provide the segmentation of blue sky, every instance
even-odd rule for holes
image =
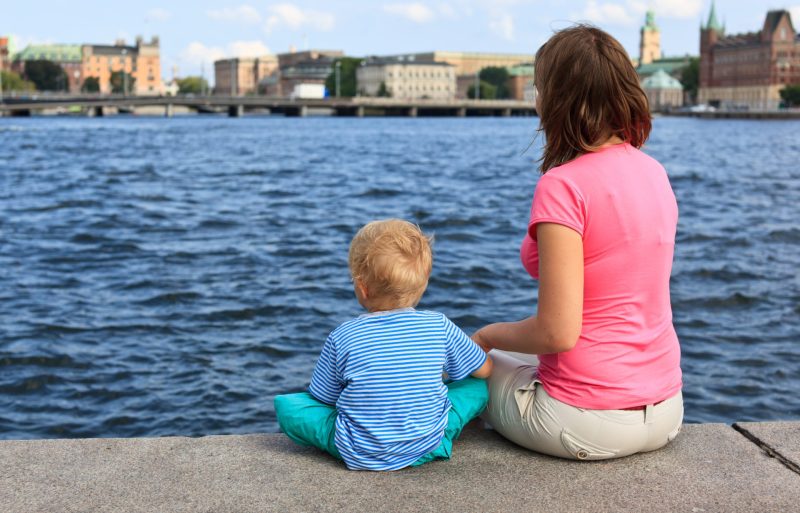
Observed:
[[[121,37],[131,41],[138,33],[146,37],[159,35],[162,47],[162,74],[169,79],[175,67],[179,76],[199,73],[202,66],[210,79],[213,59],[233,54],[244,55],[286,52],[292,45],[298,49],[311,48],[341,49],[352,55],[381,54],[438,50],[525,53],[533,54],[553,31],[576,21],[592,22],[616,36],[633,56],[638,55],[638,34],[646,9],[653,8],[662,33],[662,49],[669,55],[697,54],[699,46],[699,23],[708,16],[711,0],[349,0],[339,1],[293,0],[274,2],[254,0],[238,1],[217,1],[123,2],[92,0],[23,2],[4,0],[0,12],[0,35],[12,34],[21,48],[30,43],[52,42],[109,44]],[[731,33],[760,30],[767,10],[783,8],[792,10],[796,28],[800,28],[800,0],[716,0],[717,13]]]

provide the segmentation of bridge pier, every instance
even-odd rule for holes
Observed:
[[[466,107],[461,107],[457,109],[456,113],[457,117],[466,117],[467,110]]]
[[[510,108],[504,108],[503,110],[502,108],[501,115],[503,117],[510,117],[512,114],[512,112]]]
[[[359,106],[356,110],[356,117],[360,117],[358,118],[364,117],[365,113],[365,109],[363,106]]]
[[[231,117],[241,117],[244,113],[244,106],[242,105],[230,105],[232,106],[228,106],[228,116]]]
[[[413,106],[408,109],[408,116],[411,117],[417,117],[418,115],[418,108],[415,106]]]
[[[170,118],[172,118],[174,114],[174,105],[170,103],[165,106],[165,117]]]
[[[89,116],[94,117],[103,117],[104,115],[104,107],[102,106],[96,106],[89,109]]]

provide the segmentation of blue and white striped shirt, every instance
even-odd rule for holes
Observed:
[[[483,365],[487,355],[468,336],[441,313],[409,308],[363,315],[342,324],[329,335],[312,376],[309,393],[319,401],[337,407],[335,444],[349,469],[394,470],[406,467],[437,447],[443,437],[450,405],[442,378],[443,370],[453,380],[463,379]]]

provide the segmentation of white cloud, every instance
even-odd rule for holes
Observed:
[[[295,30],[305,27],[323,31],[328,31],[334,28],[335,22],[335,18],[333,14],[325,12],[308,9],[302,9],[293,4],[285,3],[269,6],[270,13],[265,24],[265,29],[268,33],[277,28],[284,26],[290,29]]]
[[[191,43],[181,52],[180,57],[181,61],[191,65],[198,65],[205,62],[209,64],[216,60],[218,60],[226,57],[226,51],[219,47],[209,47],[200,42],[196,41]]]
[[[502,38],[511,41],[514,37],[514,25],[512,16],[508,13],[503,13],[493,17],[489,23],[489,27],[490,31]]]
[[[587,4],[582,12],[578,14],[578,18],[600,24],[625,25],[632,25],[636,24],[638,18],[634,18],[630,12],[633,8],[617,3],[600,3],[596,0],[588,0]]]
[[[451,4],[445,3],[440,3],[437,7],[438,12],[445,18],[454,19],[458,18],[458,14],[455,8]]]
[[[169,20],[172,14],[167,10],[162,8],[154,8],[147,11],[145,18],[145,22],[165,22]]]
[[[227,48],[227,53],[229,56],[242,57],[258,57],[271,54],[270,50],[262,41],[256,40],[251,41],[235,41],[229,44]]]
[[[261,22],[262,18],[259,12],[253,7],[247,4],[243,4],[236,7],[229,7],[207,11],[207,16],[213,20],[220,21],[235,22],[245,24],[255,24]]]
[[[230,43],[224,47],[214,46],[207,46],[200,42],[196,41],[191,43],[181,52],[179,60],[182,64],[196,67],[203,63],[210,66],[214,61],[230,57],[257,57],[271,54],[270,50],[261,40],[238,40]]]
[[[424,4],[417,2],[412,3],[394,4],[388,4],[383,6],[383,10],[388,13],[399,16],[416,23],[426,23],[432,21],[435,17],[434,11]]]

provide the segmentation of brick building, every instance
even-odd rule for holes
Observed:
[[[47,60],[56,63],[64,70],[67,82],[65,89],[71,93],[79,93],[83,75],[81,64],[81,49],[80,45],[63,44],[47,44],[45,45],[30,45],[14,56],[12,67],[14,71],[24,76],[26,64],[31,61],[42,60]]]
[[[713,2],[708,21],[701,29],[701,52],[698,102],[725,108],[744,108],[756,110],[768,110],[777,108],[780,103],[780,91],[788,84],[800,84],[800,39],[793,25],[789,12],[785,10],[768,11],[761,31],[726,36],[724,28],[717,19]]]
[[[273,54],[260,57],[240,58],[233,58],[218,60],[214,62],[215,83],[214,94],[220,95],[237,96],[257,93],[259,85],[265,78],[274,75],[278,67],[278,59]]]

